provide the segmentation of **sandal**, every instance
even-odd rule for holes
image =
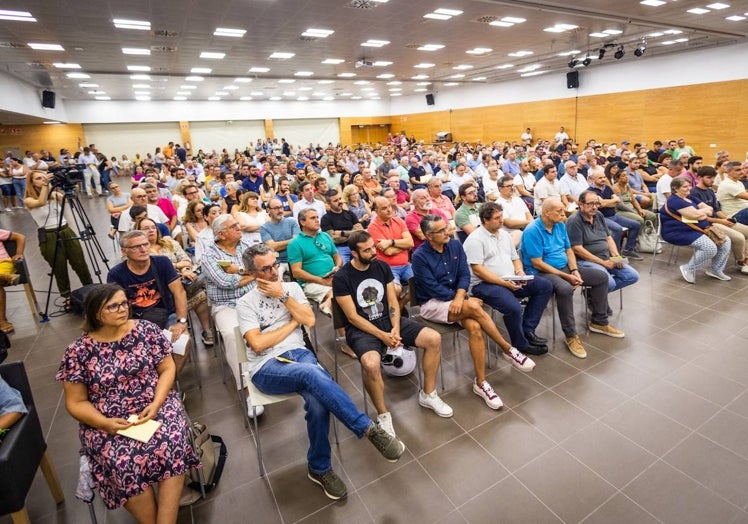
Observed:
[[[11,322],[4,321],[6,322],[0,322],[0,331],[1,331],[6,334],[10,334],[14,333],[14,327]]]

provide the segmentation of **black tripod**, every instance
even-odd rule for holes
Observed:
[[[89,261],[89,266],[100,283],[102,283],[100,259],[108,271],[108,260],[101,245],[96,237],[96,233],[75,191],[76,185],[72,184],[64,184],[58,187],[63,191],[63,198],[59,205],[59,215],[56,234],[55,247],[51,265],[52,269],[49,279],[45,309],[41,319],[42,323],[49,321],[48,310],[51,297],[52,282],[54,277],[54,270],[62,243],[67,241],[80,240]],[[69,206],[73,221],[74,231],[78,231],[79,236],[68,239],[63,238],[60,233],[64,225],[64,215],[67,204]],[[51,193],[58,188],[52,187]],[[49,198],[53,198],[52,193]]]

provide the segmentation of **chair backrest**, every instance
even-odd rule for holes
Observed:
[[[237,325],[234,329],[234,334],[236,338],[236,342],[237,360],[240,365],[248,361],[247,355],[247,351],[248,347],[239,327]]]
[[[249,377],[247,376],[243,384],[247,387],[249,394],[248,401],[250,406],[262,406],[283,401],[296,396],[296,394],[292,393],[281,395],[269,395],[262,392],[256,388]],[[246,350],[247,346],[240,329],[237,325],[234,329],[234,334],[236,338],[237,353],[240,369],[247,362]],[[239,370],[244,373],[244,369]]]
[[[417,300],[415,290],[415,277],[411,277],[408,281],[408,288],[410,303],[410,307],[416,307],[420,305]]]
[[[334,297],[333,296],[332,305],[332,312],[333,326],[335,330],[340,329],[346,327],[347,323],[347,318],[343,310]]]
[[[20,275],[20,280],[19,278],[18,284],[26,284],[29,280],[29,274],[27,265],[25,259],[15,262],[15,269],[16,273]],[[3,244],[9,256],[12,257],[16,254],[17,250],[17,245],[16,241],[12,240],[5,240]]]

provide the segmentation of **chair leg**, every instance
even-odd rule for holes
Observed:
[[[13,524],[30,524],[30,520],[25,505],[23,508],[15,512],[11,513],[11,517]]]
[[[257,452],[258,462],[259,469],[261,478],[265,476],[265,470],[264,465],[262,459],[262,455],[260,439],[258,423],[258,419],[256,411],[256,407],[253,407],[253,412],[254,416],[253,419],[255,431],[255,440]]]
[[[60,485],[58,477],[48,451],[45,451],[42,457],[40,465],[50,490],[55,501],[58,505],[64,502],[64,495]]]
[[[40,311],[39,305],[36,297],[34,289],[31,283],[27,281],[27,283],[23,285],[24,290],[30,309],[32,313],[32,317],[36,318]]]

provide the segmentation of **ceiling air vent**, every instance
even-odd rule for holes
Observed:
[[[178,51],[178,47],[170,46],[159,46],[155,45],[150,47],[151,52],[161,52],[170,53]]]
[[[171,31],[165,30],[161,29],[163,30],[154,30],[152,34],[155,36],[170,37],[175,37],[179,36],[179,33],[175,31]]]
[[[381,4],[373,0],[351,0],[349,3],[345,4],[345,7],[360,9],[372,9],[377,7]]]
[[[314,42],[318,40],[318,38],[306,36],[300,36],[300,38],[299,39],[304,42]]]
[[[491,15],[485,15],[487,16],[482,16],[475,19],[472,21],[485,24],[489,24],[500,19],[500,17]]]
[[[0,48],[28,48],[27,44],[15,42],[0,42]]]

